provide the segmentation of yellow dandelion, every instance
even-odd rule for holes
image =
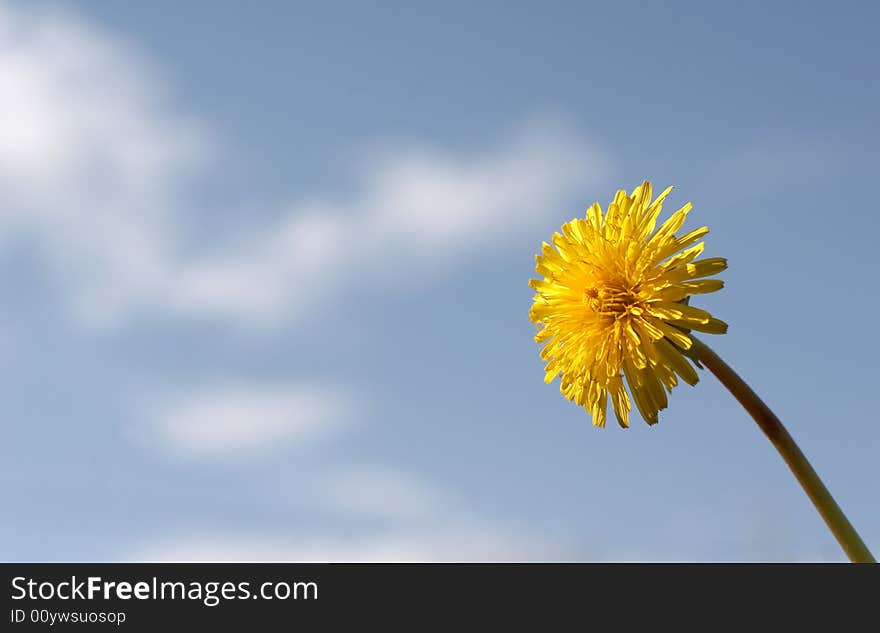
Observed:
[[[687,203],[654,231],[663,202],[673,188],[669,187],[652,202],[652,184],[646,181],[631,193],[619,189],[605,214],[597,202],[587,210],[585,218],[571,220],[552,236],[552,246],[544,242],[541,254],[536,257],[536,271],[542,278],[529,281],[536,293],[529,316],[539,327],[535,342],[544,343],[541,356],[546,363],[546,383],[559,376],[561,393],[590,412],[594,425],[604,427],[609,396],[619,425],[628,427],[631,401],[624,384],[624,378],[641,416],[650,424],[658,422],[658,412],[667,407],[667,395],[680,379],[694,386],[700,378],[684,353],[694,345],[690,330],[723,335],[728,325],[702,309],[688,305],[689,296],[717,291],[724,286],[720,279],[705,279],[726,269],[725,258],[697,259],[705,249],[701,238],[709,231],[706,226],[676,237],[693,205]]]
[[[561,377],[561,393],[590,412],[594,425],[604,426],[609,395],[620,426],[629,426],[630,393],[643,418],[650,424],[657,423],[659,411],[667,407],[667,396],[680,379],[694,386],[699,380],[690,358],[713,373],[750,414],[784,460],[852,562],[877,562],[778,417],[734,370],[691,331],[724,334],[728,325],[702,309],[689,305],[690,296],[717,291],[724,286],[719,279],[707,279],[728,267],[725,258],[697,259],[705,249],[701,239],[709,231],[706,226],[676,237],[693,205],[687,203],[654,231],[663,201],[672,190],[671,186],[652,201],[652,184],[646,181],[629,195],[620,189],[604,214],[598,202],[591,205],[584,218],[565,223],[537,257],[536,271],[542,278],[529,281],[536,293],[529,316],[539,326],[535,341],[543,344],[541,356],[546,363],[545,382]]]

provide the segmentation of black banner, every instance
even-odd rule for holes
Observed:
[[[880,581],[878,566],[755,564],[751,565],[641,564],[9,564],[2,565],[5,578],[3,630],[182,630],[188,627],[233,629],[272,628],[330,630],[342,625],[391,626],[414,631],[440,624],[468,630],[480,622],[496,626],[512,624],[550,630],[606,626],[623,627],[691,624],[707,627],[736,624],[760,628],[803,622],[862,628],[876,618]]]

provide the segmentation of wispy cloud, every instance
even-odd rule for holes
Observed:
[[[210,135],[207,125],[172,105],[159,72],[126,43],[66,12],[5,4],[0,0],[0,120],[9,122],[0,138],[0,246],[22,243],[80,322],[100,329],[151,316],[216,320],[244,328],[262,329],[294,320],[319,302],[337,301],[352,287],[382,287],[389,278],[428,281],[529,231],[584,195],[604,176],[605,161],[600,152],[571,126],[545,118],[512,128],[502,140],[458,152],[435,144],[415,143],[363,154],[360,165],[339,176],[349,194],[328,190],[305,197],[293,190],[276,202],[274,211],[248,213],[232,235],[221,235],[216,243],[193,243],[185,229],[200,212],[188,202],[187,189],[212,177],[208,167],[223,164],[222,144]],[[206,525],[194,535],[175,533],[137,553],[142,559],[439,560],[518,560],[556,557],[557,546],[466,509],[456,496],[389,468],[353,466],[330,474],[320,486],[327,511],[382,521],[384,528],[356,533],[300,532],[233,531]],[[331,385],[236,380],[194,388],[184,377],[175,396],[148,395],[150,421],[134,433],[183,459],[226,461],[243,460],[333,437],[356,419],[351,390]]]
[[[383,275],[393,269],[396,278],[411,276],[430,277],[454,258],[471,256],[479,249],[493,249],[556,212],[566,197],[596,182],[605,169],[597,151],[562,124],[530,123],[514,133],[509,141],[481,154],[461,155],[426,147],[400,148],[381,157],[370,157],[358,180],[358,194],[340,201],[331,194],[291,204],[278,224],[258,228],[235,248],[188,261],[167,300],[169,309],[193,313],[225,315],[237,321],[261,324],[296,317],[305,309],[355,283],[381,284]]]
[[[499,562],[573,560],[577,555],[565,546],[543,540],[540,536],[523,534],[510,529],[475,524],[452,527],[445,525],[432,528],[392,531],[371,535],[329,537],[304,534],[284,537],[262,533],[240,534],[203,533],[177,537],[141,548],[124,557],[129,560],[158,562],[166,561],[181,562]]]
[[[421,143],[366,154],[353,173],[339,175],[356,193],[342,197],[333,190],[303,198],[293,192],[277,203],[280,213],[251,213],[249,225],[222,239],[223,247],[187,242],[183,219],[197,216],[183,193],[195,175],[204,176],[207,163],[220,164],[223,158],[202,123],[169,106],[162,79],[132,48],[66,13],[13,9],[0,3],[0,119],[9,122],[0,138],[0,193],[5,201],[0,223],[0,240],[26,238],[50,265],[78,315],[93,324],[113,324],[137,314],[218,319],[245,327],[277,324],[296,317],[319,301],[333,300],[351,284],[380,284],[388,271],[429,278],[452,262],[500,245],[558,211],[561,204],[590,188],[604,175],[604,160],[599,151],[568,125],[548,120],[528,123],[510,132],[508,139],[482,151],[454,152]]]
[[[461,509],[461,501],[447,492],[393,468],[374,465],[354,465],[328,476],[321,487],[323,503],[329,507],[349,513],[385,518],[395,521],[433,521],[452,511],[457,514]]]
[[[129,48],[69,13],[56,10],[16,7],[0,3],[0,121],[4,121],[0,142],[0,242],[23,238],[49,264],[80,316],[100,320],[110,318],[119,308],[157,291],[171,274],[174,237],[172,220],[179,179],[201,165],[207,146],[198,124],[168,107],[161,84],[147,64]]]
[[[459,496],[393,467],[375,464],[350,467],[326,474],[325,485],[318,485],[317,504],[325,509],[344,512],[347,518],[361,526],[357,532],[322,529],[317,532],[304,527],[301,521],[280,531],[267,530],[265,526],[249,530],[224,531],[209,527],[193,532],[170,534],[155,541],[136,546],[122,557],[134,560],[163,561],[285,561],[308,562],[365,561],[502,561],[559,560],[578,558],[578,553],[572,544],[564,539],[549,539],[528,527],[486,517],[484,513],[472,511]],[[378,527],[363,520],[385,518]]]
[[[310,386],[299,384],[268,385],[262,384],[224,384],[192,392],[178,398],[172,398],[155,412],[152,428],[161,444],[170,452],[182,457],[233,460],[245,459],[286,447],[308,443],[333,436],[352,423],[355,417],[351,395],[345,390],[323,386]]]

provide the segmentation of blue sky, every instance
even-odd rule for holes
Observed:
[[[843,555],[786,468],[751,420],[708,374],[696,388],[678,387],[657,427],[593,429],[588,416],[545,383],[528,313],[534,252],[560,224],[646,179],[677,186],[668,206],[694,201],[689,227],[710,225],[706,255],[727,257],[726,289],[699,302],[732,325],[728,334],[709,341],[774,407],[875,553],[879,549],[877,388],[876,212],[872,194],[878,148],[877,9],[869,3],[434,3],[262,3],[246,9],[236,2],[14,2],[0,1],[0,281],[0,390],[4,441],[0,447],[0,557],[5,560],[840,560]]]

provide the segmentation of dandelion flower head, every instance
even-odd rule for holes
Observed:
[[[564,224],[536,258],[536,271],[540,277],[529,282],[535,293],[529,317],[538,327],[536,342],[544,344],[540,356],[546,363],[544,380],[548,383],[559,376],[561,393],[590,412],[594,426],[605,426],[608,397],[620,426],[628,428],[631,397],[646,423],[657,423],[659,411],[667,407],[667,394],[682,380],[693,386],[699,379],[686,354],[693,344],[690,331],[725,334],[728,324],[689,304],[689,296],[717,291],[724,286],[720,279],[706,279],[728,267],[724,257],[697,259],[704,251],[705,226],[676,237],[693,205],[688,203],[655,229],[663,202],[673,188],[669,187],[652,201],[652,184],[646,181],[631,193],[619,190],[604,213],[597,201],[587,210],[586,216]]]

